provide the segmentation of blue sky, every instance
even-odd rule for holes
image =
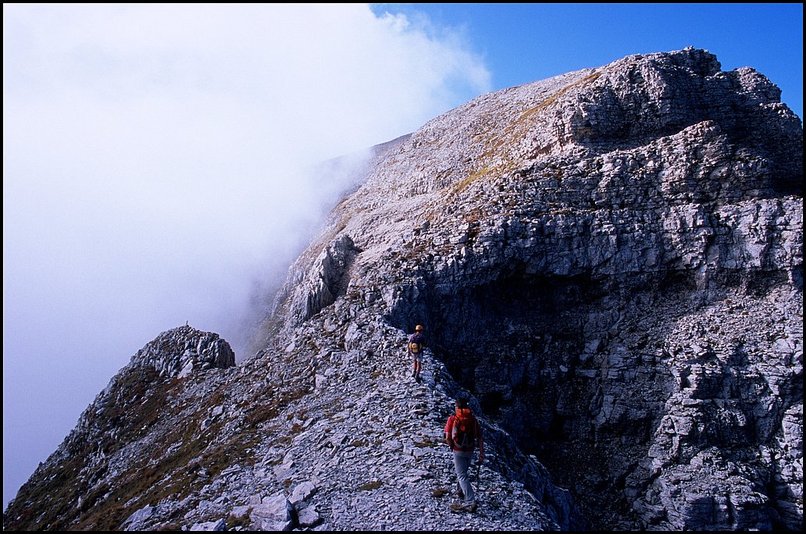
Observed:
[[[569,4],[518,3],[514,4],[375,4],[375,12],[404,13],[413,17],[424,13],[440,32],[447,27],[459,28],[473,50],[480,54],[490,71],[493,90],[539,80],[581,68],[598,67],[630,54],[670,51],[691,46],[708,50],[717,56],[724,71],[746,66],[754,67],[782,89],[782,99],[802,120],[803,80],[803,5],[799,3],[741,3],[729,4],[687,3],[591,3]]]
[[[690,45],[714,52],[725,70],[751,65],[783,89],[783,101],[802,116],[802,5],[790,4],[16,4],[3,4],[3,507],[74,426],[80,414],[135,352],[163,331],[185,324],[220,334],[234,345],[239,362],[247,357],[243,342],[254,319],[268,307],[262,296],[284,278],[287,266],[320,226],[324,213],[352,183],[350,173],[311,173],[311,165],[338,155],[353,153],[417,129],[428,120],[483,93],[587,67],[598,67],[630,54],[678,50]]]

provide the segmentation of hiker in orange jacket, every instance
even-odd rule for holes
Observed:
[[[451,509],[455,511],[475,511],[477,506],[474,491],[468,474],[475,447],[478,446],[479,451],[478,464],[484,463],[484,446],[481,427],[468,405],[467,398],[459,397],[456,401],[455,413],[448,418],[444,431],[446,441],[451,448],[458,481],[458,493],[460,501],[452,504]]]

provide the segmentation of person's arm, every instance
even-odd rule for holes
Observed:
[[[445,436],[445,440],[452,450],[454,449],[454,444],[452,438],[452,429],[454,421],[454,417],[450,416],[447,422],[444,430]]]

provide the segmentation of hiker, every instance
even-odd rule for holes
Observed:
[[[451,504],[451,510],[456,511],[467,511],[474,512],[477,506],[474,491],[469,476],[469,472],[475,446],[479,447],[478,466],[484,462],[484,447],[480,425],[468,405],[468,401],[464,396],[456,399],[455,413],[448,418],[444,431],[446,441],[453,452],[454,465],[457,477],[458,495],[460,500]]]
[[[418,323],[415,328],[415,332],[410,336],[407,346],[407,351],[413,358],[413,373],[412,375],[417,382],[420,382],[420,375],[422,368],[422,354],[426,343],[426,339],[424,333],[424,327]]]

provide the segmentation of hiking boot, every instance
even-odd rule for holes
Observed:
[[[450,510],[453,512],[461,512],[465,511],[465,506],[463,502],[459,501],[453,501],[450,506]]]
[[[463,512],[475,512],[477,509],[477,504],[475,501],[469,502],[458,501],[454,501],[450,506],[451,511],[456,513]]]
[[[460,500],[464,500],[465,495],[464,494],[463,489],[462,491],[461,487],[457,487],[457,495]]]

